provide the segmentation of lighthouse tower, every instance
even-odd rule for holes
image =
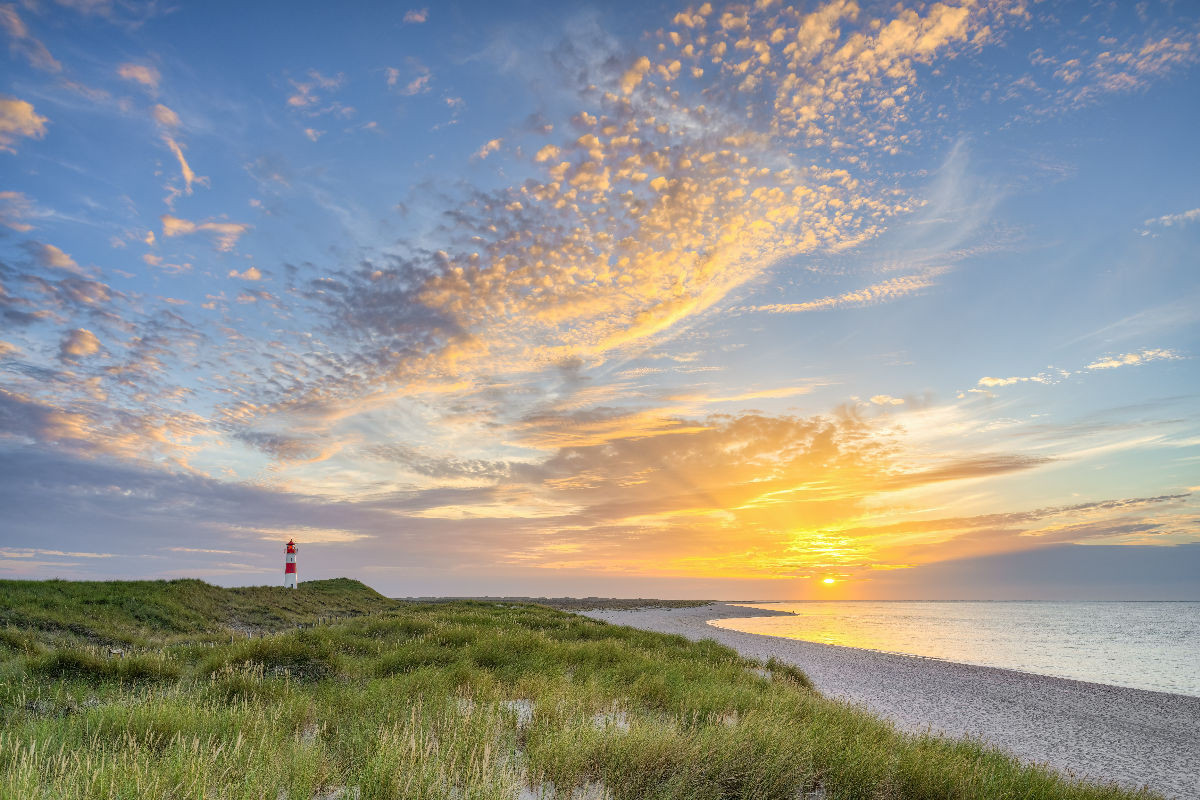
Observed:
[[[284,581],[284,588],[297,588],[298,580],[296,557],[297,547],[294,540],[289,540],[286,546]]]

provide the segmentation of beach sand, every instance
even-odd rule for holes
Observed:
[[[1145,786],[1178,800],[1200,800],[1200,698],[1097,684],[1006,670],[725,630],[706,624],[710,620],[779,613],[719,603],[696,608],[582,612],[587,616],[607,622],[698,639],[714,639],[748,657],[764,660],[772,656],[803,669],[823,694],[861,705],[906,729],[980,738],[1023,759],[1048,765],[1065,774],[1137,788]]]

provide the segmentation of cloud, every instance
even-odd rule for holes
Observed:
[[[0,150],[16,153],[14,143],[18,137],[41,139],[45,135],[48,119],[37,114],[32,104],[12,97],[0,95]]]
[[[178,160],[182,177],[184,181],[184,188],[183,193],[187,195],[192,195],[192,186],[194,182],[205,183],[207,179],[202,177],[197,177],[185,158],[181,147],[171,136],[165,136],[164,140],[168,147]]]
[[[330,453],[340,449],[340,445],[323,442],[315,438],[274,432],[239,430],[234,435],[236,439],[269,455],[276,460],[286,462],[309,462],[326,459]]]
[[[403,18],[403,22],[407,24],[420,24],[425,23],[428,19],[428,8],[423,8],[419,9],[411,9],[406,12]]]
[[[628,95],[641,83],[645,75],[649,70],[651,66],[651,62],[648,58],[643,56],[637,59],[622,75],[620,81],[620,89],[622,93]]]
[[[1029,470],[1052,463],[1054,459],[1047,456],[1030,456],[1011,454],[994,454],[960,458],[933,468],[908,472],[902,475],[894,476],[882,485],[887,489],[896,490],[948,481],[986,478]]]
[[[1065,107],[1083,107],[1095,103],[1103,96],[1144,90],[1154,81],[1166,78],[1200,61],[1200,34],[1195,30],[1177,29],[1147,31],[1143,27],[1134,33],[1100,37],[1098,43],[1089,47],[1074,43],[1062,52],[1048,53],[1038,50],[1031,58],[1032,65],[1039,71],[1036,80],[1031,76],[1027,83],[1032,90],[1050,102],[1040,108],[1032,109],[1037,113],[1055,113]]]
[[[71,362],[98,353],[102,348],[100,341],[91,331],[84,329],[75,329],[68,332],[59,344],[59,360],[66,362]]]
[[[1143,223],[1145,227],[1141,231],[1142,235],[1153,235],[1152,229],[1156,227],[1181,227],[1200,220],[1200,207],[1178,213],[1165,215],[1155,218],[1148,219]]]
[[[153,111],[153,115],[156,122],[166,128],[178,128],[181,124],[180,119],[176,113],[168,107],[162,104],[155,104]]]
[[[499,150],[504,140],[498,138],[487,142],[476,151],[473,157],[477,159],[484,159],[489,155]]]
[[[53,245],[31,241],[24,244],[25,248],[37,265],[45,269],[63,270],[80,275],[85,274],[81,268],[70,255]]]
[[[774,399],[793,397],[811,393],[814,387],[810,385],[802,386],[783,387],[745,392],[732,395],[705,398],[703,402],[711,404],[720,403],[742,403],[753,400]]]
[[[426,67],[422,65],[416,65],[417,74],[400,91],[401,95],[412,96],[429,92],[431,88],[430,84],[433,78],[432,72]]]
[[[934,8],[891,29],[899,38],[860,37],[855,31],[887,30],[889,20],[856,19],[843,9],[830,18],[819,47],[804,55],[788,45],[821,20],[802,14],[791,16],[780,39],[775,11],[748,10],[743,34],[695,28],[650,56],[614,52],[555,66],[579,104],[569,112],[571,135],[540,146],[527,179],[503,189],[466,191],[447,202],[441,228],[428,232],[427,249],[397,250],[341,270],[326,270],[301,291],[325,310],[329,332],[351,352],[344,375],[318,369],[287,392],[270,391],[253,405],[263,418],[301,416],[320,426],[326,409],[342,399],[354,408],[373,408],[393,385],[477,379],[481,374],[535,373],[574,359],[595,368],[678,337],[780,261],[841,253],[862,245],[922,202],[893,190],[858,159],[822,165],[794,158],[792,138],[806,139],[812,132],[748,122],[742,111],[725,111],[770,85],[813,86],[830,94],[821,136],[834,132],[849,148],[882,147],[866,118],[843,118],[839,111],[854,101],[832,97],[837,92],[894,96],[899,81],[913,91],[922,73],[913,66],[955,54],[969,32],[991,20],[993,12],[963,6],[951,13]],[[778,312],[872,305],[923,291],[947,268],[936,266],[838,295],[798,304],[755,307]],[[726,51],[701,88],[674,84],[688,64],[710,63],[709,46],[698,51],[700,35],[722,40]],[[837,88],[827,88],[821,66],[847,48],[864,56],[853,65],[841,64]],[[404,87],[405,72],[391,67],[385,72],[390,86]],[[751,56],[744,69],[727,59],[742,48]],[[696,15],[695,26],[716,26],[718,16]],[[749,76],[760,82],[759,89],[743,86]]]
[[[0,5],[0,28],[4,29],[10,39],[10,52],[23,58],[33,67],[46,72],[57,73],[62,72],[62,66],[51,54],[42,42],[32,36],[12,5]]]
[[[317,130],[313,128],[306,128],[304,131],[305,135],[313,142],[316,142],[324,135],[325,131]]]
[[[1110,356],[1099,359],[1087,365],[1086,369],[1090,370],[1107,369],[1112,369],[1124,366],[1135,366],[1154,361],[1163,360],[1177,360],[1183,357],[1170,349],[1144,349],[1139,352]]]
[[[345,77],[342,73],[332,76],[326,76],[314,69],[310,69],[307,73],[308,79],[303,81],[289,80],[295,90],[287,99],[287,103],[292,109],[306,110],[311,114],[327,113],[345,108],[340,106],[334,106],[318,111],[313,111],[313,106],[320,102],[321,97],[316,90],[335,91],[345,84]]]
[[[866,307],[893,301],[919,292],[934,285],[934,278],[945,272],[946,268],[936,268],[912,275],[902,276],[839,295],[798,303],[761,305],[740,307],[734,310],[773,313],[799,313],[849,307]]]
[[[491,481],[508,477],[511,473],[511,465],[507,462],[462,458],[454,456],[432,455],[409,446],[394,444],[372,446],[366,451],[370,456],[404,465],[418,475],[445,480],[466,479],[476,481],[480,480]]]
[[[1086,16],[1078,22],[1067,17],[1042,13],[1036,16],[1042,35],[1058,35],[1052,44],[1038,48],[1027,56],[1030,70],[1000,76],[984,93],[989,99],[1006,103],[1019,102],[1024,105],[1013,114],[1013,121],[1063,114],[1093,105],[1112,95],[1144,92],[1156,82],[1171,79],[1200,62],[1200,29],[1193,20],[1172,13],[1162,14],[1146,13],[1144,8],[1137,16]],[[1027,23],[1032,17],[1026,12],[1023,19]]]
[[[121,78],[140,84],[153,93],[157,91],[161,77],[159,71],[154,66],[131,63],[123,63],[118,66],[117,73]]]
[[[1026,383],[1033,383],[1046,385],[1054,384],[1071,377],[1085,374],[1089,371],[1109,369],[1126,366],[1135,366],[1159,360],[1177,360],[1184,357],[1174,351],[1161,348],[1148,348],[1137,352],[1108,356],[1095,360],[1079,370],[1070,370],[1053,368],[1032,376],[992,377],[988,375],[977,380],[976,388],[967,391],[993,396],[989,390]],[[960,392],[958,398],[963,399],[967,394]]]
[[[206,550],[251,551],[267,555],[258,542],[264,538],[285,540],[292,534],[304,545],[366,541],[388,528],[389,513],[253,485],[224,482],[194,474],[165,472],[142,464],[124,464],[101,458],[81,459],[62,452],[0,449],[0,496],[7,507],[12,507],[23,493],[27,499],[10,519],[16,530],[41,530],[40,536],[50,535],[63,552],[94,552],[87,545],[100,538],[122,548],[113,555],[173,553],[169,548],[188,544],[195,557],[188,568],[201,569]],[[258,568],[272,571],[278,556],[274,547]],[[36,549],[38,541],[7,541],[12,549]],[[176,532],[167,540],[160,536],[164,528]],[[158,562],[154,569],[170,568],[172,561]],[[82,494],[73,494],[68,487],[88,487]],[[64,501],[53,509],[50,497]],[[316,572],[316,561],[309,561],[309,569]]]
[[[262,279],[262,274],[255,266],[250,266],[240,273],[235,270],[230,270],[227,276],[249,281],[258,281]]]
[[[906,401],[881,393],[827,417],[705,413],[711,409],[800,396],[811,388],[793,374],[785,386],[666,386],[689,370],[738,368],[739,354],[723,351],[722,312],[782,263],[798,303],[734,308],[777,314],[871,306],[926,292],[945,270],[933,258],[891,264],[883,241],[863,258],[844,257],[922,207],[918,223],[936,222],[940,184],[913,194],[914,178],[886,158],[937,126],[907,123],[907,115],[939,111],[920,98],[945,80],[944,60],[972,54],[999,16],[992,4],[938,3],[907,10],[836,2],[800,10],[765,4],[688,11],[638,44],[571,42],[554,49],[536,76],[549,116],[519,130],[483,132],[477,157],[501,162],[485,185],[424,187],[414,235],[380,250],[330,250],[320,263],[281,266],[268,294],[256,266],[197,262],[195,278],[224,274],[237,281],[186,308],[167,309],[166,286],[122,298],[85,276],[4,267],[0,311],[47,332],[6,375],[2,448],[21,449],[31,475],[61,470],[67,507],[51,524],[67,529],[80,519],[120,520],[125,541],[185,529],[200,554],[299,529],[322,541],[387,543],[372,565],[394,558],[415,569],[474,564],[487,571],[559,568],[600,573],[798,577],[815,569],[864,570],[909,538],[926,548],[914,560],[938,558],[938,544],[955,539],[954,552],[1027,546],[1021,533],[1056,538],[1145,533],[1146,519],[1101,520],[1089,532],[1008,518],[1002,526],[923,531],[920,522],[974,492],[973,509],[1002,481],[1029,480],[1055,461],[1043,442],[1029,456],[972,439],[932,460],[901,433],[917,413],[882,413]],[[379,241],[375,214],[329,200],[332,175],[271,157],[254,164],[263,214],[277,212],[289,192],[338,214],[358,242]],[[318,139],[314,116],[346,114],[331,98],[345,81],[312,70],[290,83],[287,103],[302,116],[293,131]],[[161,239],[200,234],[230,252],[250,226],[216,217],[185,219],[164,214]],[[187,192],[195,181],[175,113],[157,104],[153,113]],[[412,94],[430,90],[433,72],[409,61],[384,73],[390,88]],[[156,331],[146,320],[157,308],[206,320],[186,333]],[[858,534],[868,521],[914,520],[911,530]],[[871,277],[831,279],[864,260],[878,267]],[[43,518],[34,492],[20,508],[25,519]],[[174,386],[175,375],[204,376],[204,383]],[[980,387],[1034,380],[984,377]],[[905,506],[923,488],[938,501]],[[81,332],[96,331],[91,353]]]
[[[978,380],[977,386],[988,388],[994,388],[1008,386],[1023,383],[1037,383],[1046,384],[1052,382],[1053,376],[1047,373],[1043,373],[1035,376],[1029,376],[998,378],[985,376]]]
[[[27,196],[20,192],[12,191],[0,191],[0,224],[19,232],[28,232],[34,227],[23,220],[33,215],[33,205]]]
[[[247,224],[216,221],[210,220],[198,223],[169,215],[162,215],[161,220],[163,228],[163,235],[168,238],[197,233],[207,233],[211,234],[218,250],[222,252],[232,251],[238,240],[251,226]]]

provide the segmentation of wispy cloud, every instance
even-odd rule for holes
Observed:
[[[163,235],[168,238],[199,233],[206,233],[212,236],[219,251],[226,252],[233,250],[239,238],[252,227],[249,224],[210,220],[198,223],[169,215],[162,215],[161,219]]]
[[[155,105],[152,113],[156,122],[165,128],[172,129],[180,127],[181,123],[180,119],[176,113],[168,107],[160,103]]]
[[[0,224],[19,232],[28,232],[34,227],[25,220],[34,216],[34,205],[23,192],[10,191],[0,191]]]
[[[117,67],[117,74],[122,78],[139,84],[152,93],[158,92],[161,75],[156,67],[150,65],[131,63],[123,63]]]
[[[343,112],[346,107],[335,104],[319,108],[324,93],[331,93],[341,88],[347,82],[343,73],[330,76],[325,75],[314,69],[309,69],[305,80],[289,80],[294,90],[287,98],[287,105],[292,109],[302,111],[311,116],[334,112]]]
[[[1164,215],[1156,218],[1147,219],[1141,232],[1143,236],[1153,235],[1155,228],[1163,228],[1182,227],[1200,220],[1200,208],[1195,208],[1182,212]]]
[[[188,195],[192,194],[192,189],[193,183],[197,182],[204,183],[208,179],[197,176],[187,161],[180,145],[171,136],[165,136],[164,140],[170,150],[177,159],[184,184],[183,194]]]
[[[1087,365],[1087,370],[1112,369],[1125,366],[1135,366],[1158,360],[1176,360],[1183,357],[1173,350],[1157,348],[1158,349],[1144,349],[1138,352],[1109,356],[1097,360]]]
[[[1095,360],[1081,369],[1071,370],[1056,368],[1050,368],[1035,375],[1027,376],[994,377],[986,376],[979,379],[975,388],[967,391],[982,393],[990,396],[989,390],[1021,384],[1055,384],[1072,377],[1086,374],[1090,371],[1112,369],[1127,366],[1136,366],[1159,360],[1176,360],[1184,357],[1172,350],[1160,348],[1148,348],[1141,351],[1103,357]],[[958,398],[966,397],[966,393],[959,393]]]
[[[39,242],[31,241],[25,243],[25,249],[39,266],[45,269],[62,270],[79,275],[84,275],[84,271],[72,257],[54,245]]]
[[[1059,375],[1053,375],[1049,373],[1042,373],[1032,376],[1016,376],[1003,378],[999,378],[986,376],[979,379],[976,385],[985,388],[993,388],[1009,386],[1022,383],[1034,383],[1047,384],[1052,382]]]
[[[10,52],[23,58],[34,68],[51,73],[58,73],[62,71],[62,65],[52,55],[42,42],[31,35],[23,20],[18,16],[15,5],[1,5],[0,10],[0,27],[8,34]]]
[[[799,313],[849,307],[867,307],[893,301],[917,293],[936,284],[935,278],[946,271],[943,267],[911,275],[897,277],[856,290],[833,296],[828,296],[807,302],[740,307],[735,310],[773,313]]]

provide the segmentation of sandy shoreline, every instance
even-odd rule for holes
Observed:
[[[694,608],[583,612],[586,616],[618,624],[700,639],[711,638],[749,657],[765,659],[773,656],[804,669],[822,693],[868,707],[906,730],[926,730],[979,738],[1029,761],[1048,764],[1067,774],[1117,782],[1135,789],[1144,785],[1177,800],[1200,800],[1200,698],[1111,686],[992,668],[730,631],[708,625],[707,620],[765,615],[777,613],[724,604]]]

